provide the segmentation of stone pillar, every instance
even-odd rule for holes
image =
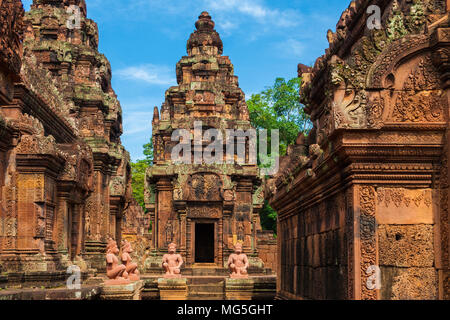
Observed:
[[[102,285],[101,300],[141,300],[141,294],[144,288],[144,280],[139,280],[141,281],[136,281],[129,284],[119,285]]]
[[[282,249],[284,244],[283,241],[283,235],[281,226],[281,222],[278,216],[277,221],[277,249],[278,251],[276,256],[277,258],[277,262],[276,260],[277,266],[277,273],[278,275],[276,279],[277,296],[281,296],[282,280],[282,272],[281,274],[282,268]]]
[[[123,197],[119,196],[111,196],[110,199],[109,223],[108,228],[108,235],[116,240],[119,245],[121,241],[121,223],[123,216],[123,205],[124,201]]]
[[[104,260],[104,256],[106,248],[109,219],[110,219],[109,186],[109,176],[107,173],[107,164],[102,161],[106,159],[95,159],[94,166],[94,191],[87,200],[85,212],[86,222],[86,237],[84,246],[85,248],[84,256],[85,260],[89,262],[91,267],[103,272],[106,268]]]
[[[187,218],[186,229],[186,246],[187,250],[186,255],[186,266],[190,266],[195,263],[194,262],[195,257],[193,255],[193,249],[195,245],[195,241],[193,241],[192,236],[196,233],[192,231],[194,230],[192,229],[196,226],[195,225],[190,218]]]
[[[0,212],[0,216],[2,227],[0,235],[0,259],[3,271],[8,270],[19,271],[19,263],[17,253],[17,239],[18,227],[17,223],[18,219],[17,212],[17,203],[18,197],[17,190],[17,174],[13,173],[12,168],[15,168],[15,152],[11,151],[8,156],[4,157],[10,161],[4,163],[9,165],[5,170],[5,184],[1,189],[1,194],[2,200]]]
[[[233,251],[233,231],[231,223],[231,219],[234,205],[233,201],[224,201],[222,224],[223,238],[223,263],[227,262],[229,256]]]
[[[226,300],[252,300],[254,288],[254,279],[226,279],[225,288]]]
[[[183,256],[186,256],[187,248],[187,241],[186,237],[187,227],[187,220],[186,201],[174,201],[174,205],[176,212],[177,216],[178,224],[176,235],[174,235],[175,241],[178,245],[179,249],[179,253]]]
[[[58,252],[63,255],[67,255],[69,253],[70,237],[71,230],[70,225],[71,221],[71,217],[69,217],[69,206],[68,202],[69,200],[69,196],[65,189],[62,190],[60,185],[58,185],[58,204],[56,214],[55,224],[56,236],[56,248]]]
[[[345,221],[346,247],[348,252],[347,255],[347,267],[348,271],[347,280],[347,299],[352,300],[360,298],[360,285],[359,266],[356,264],[359,263],[359,257],[358,253],[359,245],[357,248],[355,241],[356,236],[355,233],[355,214],[354,205],[356,202],[356,195],[354,191],[353,185],[346,190],[346,210]]]
[[[224,264],[224,258],[223,254],[224,250],[223,251],[224,244],[223,237],[224,239],[223,230],[223,219],[219,219],[218,223],[217,221],[217,226],[218,230],[217,237],[219,237],[216,242],[218,245],[217,244],[218,250],[218,257],[217,262],[219,266],[223,266]]]
[[[71,223],[69,226],[69,232],[71,232],[70,238],[71,240],[70,247],[70,251],[72,256],[78,256],[83,253],[84,249],[83,250],[84,236],[84,218],[82,213],[84,213],[83,206],[79,204],[75,204],[71,213]],[[76,235],[76,239],[73,238],[74,232]]]
[[[235,233],[238,241],[243,241],[243,248],[245,253],[250,254],[252,253],[252,226],[253,220],[251,202],[252,204],[252,198],[253,184],[251,180],[247,179],[242,179],[238,181],[236,191],[236,200],[234,209],[235,221],[236,224],[235,229]]]
[[[163,178],[158,181],[156,185],[157,189],[157,202],[156,219],[155,217],[156,222],[154,226],[154,234],[156,238],[156,248],[160,250],[167,250],[167,246],[172,240],[168,233],[172,232],[168,229],[170,228],[169,222],[173,219],[173,207],[172,203],[173,199],[173,187],[170,178]]]
[[[447,21],[447,26],[438,28],[434,32],[431,37],[431,42],[433,53],[433,63],[440,73],[442,88],[445,92],[447,97],[446,116],[447,126],[445,136],[445,143],[441,163],[439,189],[440,209],[439,215],[436,220],[436,230],[440,235],[437,244],[438,250],[436,250],[436,267],[438,271],[439,287],[439,299],[450,299],[450,205],[450,191],[448,178],[450,175],[450,168],[447,161],[450,157],[450,116],[449,112],[450,100],[450,58],[448,52],[450,45],[450,29]],[[450,11],[450,0],[447,0],[447,11]]]
[[[160,300],[187,300],[188,295],[187,278],[171,279],[160,278],[158,281],[158,287],[160,294]]]

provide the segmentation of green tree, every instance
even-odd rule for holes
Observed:
[[[294,78],[288,81],[283,78],[277,78],[273,86],[267,88],[259,94],[253,94],[247,102],[252,125],[257,129],[268,129],[268,148],[270,148],[270,143],[271,129],[278,129],[280,140],[280,150],[270,150],[271,155],[278,155],[282,156],[286,154],[287,146],[294,143],[300,131],[303,131],[306,135],[312,127],[309,117],[304,111],[304,107],[299,100],[299,91],[301,84],[301,78]],[[272,230],[276,233],[276,225],[277,213],[266,201],[265,205],[260,214],[262,227],[267,230]]]
[[[151,139],[149,140],[151,141],[143,146],[144,150],[143,151],[145,158],[131,163],[132,173],[132,182],[133,196],[145,211],[144,193],[145,179],[146,169],[153,164],[153,144]]]
[[[268,133],[269,147],[270,145],[270,129],[278,129],[280,134],[280,155],[285,155],[288,145],[294,143],[298,135],[299,131],[308,132],[312,126],[308,116],[304,111],[304,107],[299,100],[299,91],[301,83],[301,78],[294,78],[286,82],[285,78],[277,78],[273,86],[267,88],[259,94],[253,94],[247,102],[252,125],[257,129],[268,129]]]

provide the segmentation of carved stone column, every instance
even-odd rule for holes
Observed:
[[[450,231],[449,227],[450,219],[450,197],[449,195],[450,191],[448,178],[450,173],[450,169],[448,165],[448,160],[450,157],[450,118],[448,112],[450,104],[450,27],[438,27],[432,35],[430,43],[433,48],[433,62],[440,73],[443,91],[444,89],[447,95],[446,118],[447,123],[446,134],[446,139],[441,163],[440,192],[440,216],[437,222],[440,235],[440,246],[441,244],[440,256],[436,256],[436,268],[438,269],[439,287],[439,299],[450,299]],[[449,9],[450,1],[447,1],[447,12]],[[446,26],[450,25],[450,21],[448,21]]]
[[[157,193],[157,206],[154,229],[154,234],[156,238],[156,248],[160,250],[167,250],[167,245],[174,239],[169,239],[171,230],[169,230],[171,227],[171,221],[173,217],[173,188],[172,183],[170,178],[162,178],[156,183]]]
[[[252,196],[253,184],[251,180],[247,179],[242,179],[238,181],[236,191],[236,198],[234,210],[235,220],[236,225],[235,230],[237,238],[237,241],[243,241],[243,248],[245,253],[250,254],[252,250],[252,226],[253,220],[251,202],[252,204]]]
[[[68,190],[59,184],[58,185],[58,204],[56,212],[55,224],[56,236],[56,248],[59,253],[65,255],[69,253],[71,226],[71,218],[69,215],[69,205],[68,203],[70,195]]]
[[[94,190],[90,197],[87,199],[85,217],[86,215],[86,234],[84,258],[90,263],[91,267],[100,270],[105,270],[106,266],[104,262],[104,255],[106,248],[107,238],[109,229],[108,227],[110,220],[109,184],[110,180],[109,163],[108,157],[106,157],[102,154],[94,154]]]
[[[178,226],[176,234],[174,236],[174,240],[177,244],[179,248],[179,253],[185,256],[186,254],[187,247],[186,238],[187,222],[187,218],[186,201],[174,201],[174,207],[176,211],[179,225]]]

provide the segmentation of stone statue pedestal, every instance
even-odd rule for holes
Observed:
[[[254,283],[253,279],[245,278],[230,278],[225,280],[225,292],[226,300],[252,300],[254,288]]]
[[[132,282],[131,283],[128,279],[128,283],[119,284],[121,283],[119,282],[114,283],[113,281],[106,281],[102,285],[101,300],[141,300],[141,293],[143,289],[143,280]]]
[[[128,279],[109,279],[104,281],[104,285],[109,286],[116,286],[127,285],[132,283],[133,282]]]
[[[230,278],[233,279],[247,279],[249,278],[248,274],[244,275],[238,274],[230,274]]]
[[[160,300],[187,300],[188,294],[187,278],[158,278],[158,287],[160,294]]]
[[[180,274],[173,274],[175,275],[166,274],[165,276],[164,274],[164,279],[181,279],[182,277],[182,275]]]

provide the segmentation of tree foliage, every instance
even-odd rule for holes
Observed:
[[[144,193],[145,179],[146,169],[153,164],[153,144],[151,139],[149,140],[151,141],[143,146],[143,151],[145,158],[131,163],[132,173],[132,182],[133,196],[145,211]]]
[[[272,154],[282,156],[286,154],[287,146],[294,143],[300,131],[302,131],[306,134],[312,127],[309,117],[304,111],[304,107],[299,100],[299,91],[301,83],[301,78],[294,78],[288,81],[283,78],[277,78],[273,86],[267,88],[259,94],[253,94],[247,102],[252,125],[257,129],[268,129],[268,146],[270,149],[270,129],[279,129],[280,145],[280,149],[278,153],[275,149],[270,151]],[[262,227],[267,230],[272,230],[276,233],[276,226],[277,212],[266,202],[260,214]]]
[[[278,129],[280,136],[280,156],[285,155],[288,145],[294,143],[300,131],[307,132],[311,127],[311,123],[308,116],[304,111],[304,107],[299,101],[299,90],[301,82],[301,78],[294,78],[286,82],[285,78],[277,78],[273,86],[267,88],[259,94],[253,94],[247,102],[252,125],[257,129],[267,129],[268,133],[269,147],[270,145],[270,129]]]

